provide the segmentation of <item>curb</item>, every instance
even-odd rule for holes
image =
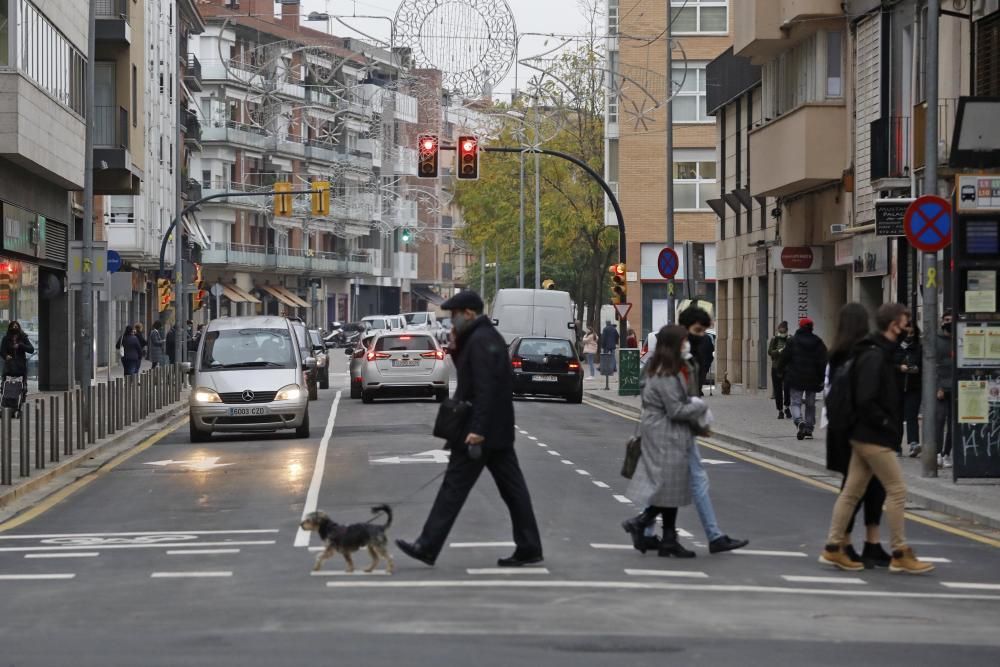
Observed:
[[[118,447],[132,439],[136,441],[129,448],[136,446],[144,440],[146,436],[137,437],[136,430],[173,420],[187,412],[188,408],[186,400],[182,399],[176,407],[164,409],[162,413],[148,419],[140,424],[133,424],[112,437],[81,450],[74,458],[56,463],[48,463],[46,468],[14,487],[0,493],[0,510],[13,502],[70,473],[107,450]]]
[[[966,503],[952,500],[921,490],[915,490],[908,482],[907,489],[908,500],[924,509],[945,514],[975,523],[980,526],[1000,530],[1000,517],[983,513],[974,506]],[[728,433],[713,431],[712,437],[707,439],[729,447],[736,447],[760,453],[783,462],[788,463],[829,475],[834,475],[826,468],[825,461],[791,452],[762,443],[744,439]],[[617,398],[609,392],[598,391],[585,392],[585,397],[637,417],[641,414],[638,408]]]

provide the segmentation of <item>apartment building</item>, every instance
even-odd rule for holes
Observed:
[[[396,122],[417,122],[417,100],[396,90],[398,71],[394,54],[356,40],[340,38],[304,25],[298,2],[283,2],[278,15],[271,0],[245,0],[237,7],[229,0],[215,0],[198,4],[207,28],[196,39],[204,90],[193,94],[201,127],[201,153],[192,159],[191,172],[201,183],[203,194],[268,192],[276,182],[291,182],[296,189],[307,189],[312,179],[332,182],[331,214],[317,219],[310,215],[308,196],[297,196],[291,217],[274,217],[269,197],[240,197],[208,203],[196,214],[210,244],[200,255],[206,283],[222,282],[226,292],[221,301],[221,314],[284,313],[299,315],[320,326],[377,312],[397,313],[418,267],[414,251],[400,246],[397,229],[404,220],[405,199],[395,196],[396,171],[412,173],[396,144]]]
[[[671,87],[666,86],[666,3],[658,0],[608,0],[608,93],[605,130],[606,136],[605,176],[617,194],[624,214],[628,243],[628,293],[632,308],[628,324],[644,335],[668,322],[668,285],[658,272],[657,259],[667,241],[666,212],[668,204],[674,211],[675,248],[679,251],[686,240],[705,244],[706,284],[696,291],[696,296],[715,302],[717,216],[708,203],[720,196],[716,165],[716,121],[707,111],[706,65],[731,45],[730,28],[736,11],[729,0],[671,0],[673,38]],[[666,186],[665,100],[671,88],[677,93],[673,100],[673,193],[668,197]],[[606,212],[607,224],[616,224],[610,205]],[[678,281],[686,279],[683,265],[676,276]],[[678,282],[677,296],[682,295],[682,282]]]
[[[71,300],[67,295],[68,242],[74,230],[71,192],[82,189],[85,158],[85,113],[84,80],[87,45],[87,6],[74,0],[51,0],[45,3],[18,0],[0,3],[0,132],[0,214],[3,218],[3,232],[0,236],[0,329],[5,330],[11,320],[18,320],[39,351],[29,359],[29,378],[44,390],[67,390],[72,384]]]

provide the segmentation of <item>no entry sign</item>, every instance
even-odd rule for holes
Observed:
[[[676,274],[679,268],[679,259],[677,254],[672,248],[666,247],[658,254],[658,270],[661,276],[665,279],[672,279]]]
[[[929,253],[934,253],[950,245],[952,234],[952,210],[948,201],[940,197],[932,195],[926,195],[917,199],[908,207],[904,217],[904,232],[911,245],[918,250]]]

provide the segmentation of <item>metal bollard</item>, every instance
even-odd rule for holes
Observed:
[[[12,444],[10,419],[11,415],[10,409],[4,408],[2,411],[2,424],[0,424],[0,484],[7,485],[12,485]]]
[[[22,409],[19,421],[20,440],[19,441],[19,477],[29,477],[31,473],[30,460],[30,437],[31,433],[30,424],[30,409]]]
[[[123,426],[123,416],[124,396],[122,390],[122,378],[115,378],[114,383],[114,391],[115,395],[114,404],[114,410],[115,430],[118,431],[122,430]]]
[[[125,427],[131,426],[132,420],[132,413],[131,409],[132,401],[132,393],[131,389],[132,385],[131,376],[125,378],[123,391],[124,399],[124,409],[125,413],[124,418],[124,423]]]
[[[60,460],[59,435],[59,404],[58,397],[54,395],[50,397],[50,415],[49,428],[50,438],[50,461],[57,462]]]
[[[102,441],[106,436],[106,424],[105,420],[106,416],[105,403],[105,384],[98,384],[96,388],[97,400],[97,438]]]
[[[80,388],[74,388],[74,402],[75,418],[74,422],[75,430],[75,439],[76,449],[80,450],[84,449],[86,445],[85,438],[85,414],[83,402],[83,390]]]
[[[96,385],[91,385],[86,388],[86,395],[88,422],[87,423],[88,427],[87,440],[88,444],[95,444],[97,440],[97,427],[96,391]]]
[[[63,453],[69,457],[73,454],[72,408],[70,391],[63,391],[63,436],[64,440],[63,445]]]
[[[34,401],[35,437],[35,465],[36,469],[45,469],[45,463],[44,419],[45,415],[45,401],[42,399]]]

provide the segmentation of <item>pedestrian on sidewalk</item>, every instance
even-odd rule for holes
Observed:
[[[952,446],[951,417],[953,405],[952,398],[952,387],[954,368],[954,361],[952,349],[953,321],[952,311],[948,308],[943,314],[940,331],[933,340],[936,364],[936,379],[937,383],[936,396],[937,402],[935,423],[936,447],[938,467],[952,468]]]
[[[615,352],[620,341],[620,336],[618,330],[610,320],[608,320],[601,336],[600,344],[602,354],[611,354],[611,363],[612,373],[617,372],[617,365]]]
[[[591,378],[595,377],[594,357],[598,352],[598,336],[591,326],[583,339],[583,350],[589,369],[589,373]]]
[[[847,526],[872,477],[878,478],[887,493],[885,509],[890,530],[892,556],[889,568],[890,572],[921,574],[932,571],[934,566],[916,558],[905,537],[905,511],[906,487],[901,466],[896,454],[900,450],[902,435],[902,398],[893,361],[895,349],[910,320],[910,312],[900,304],[891,303],[880,306],[876,316],[877,333],[869,338],[870,347],[861,352],[852,365],[856,372],[853,384],[853,410],[856,418],[849,431],[851,454],[845,484],[835,504],[825,547],[818,561],[848,571],[864,570],[864,564],[853,561],[846,552]]]
[[[129,376],[139,374],[143,353],[143,346],[141,340],[136,334],[134,325],[129,325],[116,344],[116,349],[121,350],[123,369],[124,367],[124,375]]]
[[[511,515],[515,550],[511,557],[498,559],[499,567],[514,567],[542,562],[543,556],[541,540],[528,489],[514,449],[515,435],[512,379],[507,345],[488,317],[483,315],[484,305],[480,295],[466,289],[446,301],[441,307],[451,311],[456,348],[454,359],[458,383],[453,400],[470,404],[470,417],[465,429],[468,433],[464,441],[449,443],[451,454],[443,481],[420,536],[412,543],[401,540],[395,542],[405,554],[428,565],[434,564],[469,493],[484,469],[489,470]]]
[[[165,341],[166,349],[166,354],[170,364],[172,365],[176,364],[176,343],[177,325],[173,324],[166,335]]]
[[[903,416],[906,439],[909,448],[908,455],[912,458],[918,457],[921,451],[918,417],[920,413],[922,394],[922,347],[920,341],[920,329],[912,320],[897,350],[894,358],[899,374],[898,382],[903,393]]]
[[[165,340],[162,334],[162,323],[158,320],[153,323],[149,341],[149,351],[148,356],[151,363],[151,367],[155,369],[163,362],[165,354]]]
[[[637,335],[634,329],[628,327],[628,335],[626,341],[625,347],[629,349],[634,349],[638,348],[638,340]]]
[[[703,397],[703,388],[707,381],[707,375],[714,361],[715,347],[711,337],[706,334],[712,325],[712,319],[706,310],[697,306],[690,306],[680,313],[677,322],[689,332],[688,340],[690,344],[691,356],[694,360],[695,372],[692,378],[693,383],[690,395],[694,396]]]
[[[18,406],[23,405],[27,395],[27,356],[34,353],[35,349],[28,337],[24,332],[17,320],[12,320],[8,326],[7,332],[0,343],[0,355],[4,360],[3,373],[3,383],[8,377],[21,379],[21,399]],[[15,418],[20,418],[20,406],[14,413]]]
[[[782,321],[778,326],[776,334],[768,344],[768,354],[772,364],[771,373],[772,389],[779,420],[791,417],[790,406],[790,389],[784,378],[784,372],[782,364],[782,354],[789,340],[788,333],[788,321]]]
[[[816,394],[822,391],[827,360],[827,349],[821,338],[814,333],[814,323],[811,318],[805,317],[799,320],[799,329],[785,347],[781,357],[781,365],[784,372],[784,380],[789,385],[791,415],[797,431],[797,439],[802,440],[806,438],[812,439],[816,421],[816,409],[815,404]]]
[[[860,502],[854,506],[846,531],[848,541],[844,548],[846,554],[854,563],[863,563],[866,568],[888,567],[891,558],[882,547],[879,528],[886,495],[885,490],[878,478],[872,477],[867,486]],[[848,303],[839,311],[837,329],[831,350],[824,395],[829,398],[832,380],[849,360],[852,364],[849,371],[853,380],[858,357],[864,352],[872,348],[870,319],[867,309],[859,303]],[[842,474],[841,490],[843,490],[852,453],[850,443],[851,425],[831,422],[828,426],[826,443],[827,469]],[[857,515],[863,505],[864,519],[866,534],[862,555],[858,555],[850,541]]]

